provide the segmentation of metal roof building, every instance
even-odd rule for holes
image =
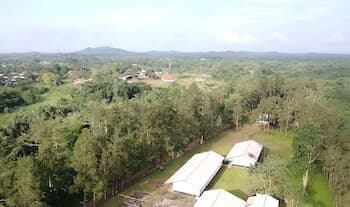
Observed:
[[[205,191],[197,201],[194,206],[195,207],[222,207],[226,206],[239,207],[246,207],[246,203],[245,201],[226,191],[221,189],[217,189],[219,190],[213,190]]]
[[[263,145],[260,144],[253,140],[249,140],[241,142],[235,144],[228,154],[225,159],[228,162],[232,165],[242,166],[245,167],[249,167],[255,165],[258,159],[263,148]]]
[[[220,155],[212,151],[208,151],[210,152],[205,152],[196,154],[190,159],[173,175],[165,183],[172,183],[172,191],[184,193],[199,197],[206,187],[214,177],[220,169],[222,165],[222,162],[224,158]]]
[[[271,196],[264,194],[258,194],[255,196],[249,197],[247,201],[247,207],[279,207],[279,201]]]

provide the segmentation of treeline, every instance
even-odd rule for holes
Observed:
[[[45,87],[36,87],[24,85],[20,84],[22,85],[15,87],[10,87],[4,86],[0,87],[0,113],[5,112],[17,106],[28,104],[32,104],[39,101],[41,96],[39,95],[46,93],[49,89]]]
[[[107,193],[107,189],[112,189],[112,193],[116,192],[124,182],[128,182],[133,175],[143,169],[142,173],[161,164],[170,156],[175,156],[185,150],[188,144],[200,138],[209,139],[221,125],[220,119],[219,100],[213,92],[209,94],[202,92],[194,85],[187,90],[177,85],[167,90],[149,90],[149,87],[124,86],[122,83],[116,93],[121,99],[112,98],[103,95],[111,88],[100,88],[93,97],[87,93],[75,94],[77,99],[86,96],[90,100],[88,104],[82,102],[76,106],[66,105],[61,105],[53,107],[43,107],[37,112],[10,120],[8,125],[0,129],[1,145],[1,189],[0,193],[4,206],[42,206],[46,205],[59,206],[67,206],[71,204],[62,201],[73,201],[80,194],[87,198],[99,198]],[[87,89],[91,86],[86,85],[82,90]],[[136,94],[140,94],[139,98],[134,98]],[[95,88],[99,85],[104,83],[98,82]]]

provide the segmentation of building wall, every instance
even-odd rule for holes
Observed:
[[[242,156],[234,158],[231,162],[231,165],[235,165],[245,167],[250,167],[251,165],[255,165],[256,162],[253,160],[244,156]]]
[[[174,192],[178,192],[187,194],[199,197],[201,193],[200,189],[194,186],[186,181],[179,181],[181,182],[177,182],[173,183],[173,190]]]

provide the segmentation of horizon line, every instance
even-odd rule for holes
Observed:
[[[172,49],[166,50],[153,50],[137,51],[129,50],[121,48],[108,46],[100,46],[96,47],[86,47],[82,49],[71,51],[37,51],[33,50],[17,52],[0,52],[0,55],[21,54],[33,53],[46,54],[53,54],[51,55],[58,54],[75,54],[87,49],[97,49],[102,48],[115,49],[124,50],[122,51],[138,54],[156,52],[170,52],[187,54],[196,53],[222,53],[226,52],[241,53],[272,53],[283,54],[296,55],[309,54],[330,55],[350,55],[350,52],[318,52],[314,51],[302,52],[289,52],[270,50],[263,51],[245,50],[207,50],[193,51],[171,50]]]

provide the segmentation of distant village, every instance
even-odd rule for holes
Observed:
[[[13,86],[17,85],[18,81],[26,79],[27,75],[26,76],[27,72],[25,71],[20,73],[16,72],[4,73],[0,73],[0,85],[4,85]]]

